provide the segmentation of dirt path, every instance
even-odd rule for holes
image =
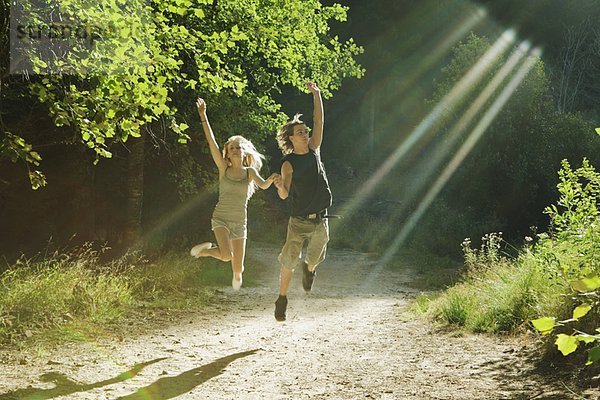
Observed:
[[[411,274],[377,268],[375,260],[362,253],[330,251],[327,261],[319,271],[313,293],[305,294],[301,288],[300,271],[296,271],[289,297],[288,320],[280,324],[272,316],[277,285],[276,248],[252,242],[248,250],[247,268],[253,268],[253,260],[263,257],[274,269],[261,271],[261,286],[234,292],[228,288],[220,294],[218,303],[199,312],[178,317],[171,325],[157,329],[139,322],[131,325],[131,331],[141,333],[113,341],[102,340],[65,346],[50,354],[34,357],[32,352],[26,357],[5,352],[0,354],[0,399],[26,398],[97,399],[319,399],[547,399],[598,398],[598,393],[589,393],[577,398],[558,382],[541,384],[521,357],[523,346],[517,339],[505,339],[437,332],[425,322],[409,320],[406,316],[406,307],[414,293],[405,286]]]

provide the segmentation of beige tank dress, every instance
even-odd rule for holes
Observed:
[[[246,177],[239,180],[235,180],[229,177],[226,170],[219,183],[219,197],[218,202],[213,212],[211,223],[212,229],[223,227],[229,231],[230,239],[245,239],[247,235],[247,205],[250,195],[250,183],[248,173],[248,169],[246,169]]]

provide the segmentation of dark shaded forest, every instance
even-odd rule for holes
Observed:
[[[323,157],[334,194],[333,213],[342,213],[345,219],[332,222],[332,245],[382,253],[406,247],[459,258],[461,241],[467,236],[476,240],[487,232],[502,232],[506,241],[518,245],[532,230],[545,231],[549,220],[541,211],[556,200],[557,171],[563,158],[578,166],[586,156],[594,166],[600,165],[600,140],[593,130],[600,122],[597,105],[600,99],[600,3],[590,0],[574,3],[555,0],[522,3],[515,1],[345,1],[349,8],[347,22],[332,21],[331,34],[346,40],[351,38],[365,50],[355,58],[365,70],[363,78],[347,77],[325,102],[325,135]],[[95,154],[78,140],[78,127],[57,126],[48,107],[28,86],[39,77],[3,73],[0,111],[3,146],[0,162],[0,252],[8,261],[20,255],[91,241],[106,243],[119,251],[141,242],[150,253],[203,241],[210,235],[210,214],[217,198],[214,171],[194,108],[194,96],[203,95],[201,88],[178,91],[175,99],[181,119],[187,122],[192,140],[181,145],[162,120],[154,121],[144,128],[142,137],[111,145],[112,157],[94,164]],[[511,50],[524,41],[540,49],[538,60],[470,152],[418,218],[413,218],[467,136],[466,132],[451,148],[448,137],[453,125],[467,110],[477,94],[469,91],[459,103],[382,172],[382,168],[407,143],[444,97],[507,29],[515,31]],[[278,120],[274,111],[267,117],[248,112],[256,107],[253,97],[263,89],[258,82],[248,96],[209,96],[213,128],[224,136],[252,131],[269,160],[262,175],[278,170],[280,155],[274,139],[273,120]],[[272,189],[252,198],[249,213],[249,239],[281,242],[284,236],[286,208]],[[42,157],[39,168],[46,175],[47,185],[33,191],[25,163],[11,161],[8,132],[18,132]],[[310,98],[288,83],[281,83],[274,97],[288,116],[302,111],[310,122]],[[508,55],[499,55],[491,71],[500,70]],[[9,60],[6,36],[2,43],[3,65]],[[492,71],[471,88],[492,81]],[[7,34],[7,17],[4,13],[3,33]]]

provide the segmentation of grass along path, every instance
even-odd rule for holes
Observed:
[[[41,399],[254,399],[502,399],[552,399],[599,398],[600,392],[573,393],[560,380],[537,375],[525,357],[532,345],[520,338],[502,338],[440,331],[426,322],[411,318],[407,312],[410,302],[418,293],[407,286],[413,275],[409,269],[379,269],[373,257],[361,253],[331,250],[325,263],[320,267],[313,292],[305,295],[301,287],[301,273],[297,270],[289,292],[288,320],[279,324],[273,317],[278,275],[276,258],[279,249],[269,245],[249,243],[246,268],[252,269],[258,285],[234,292],[228,287],[220,291],[214,304],[196,312],[163,314],[157,319],[131,321],[110,339],[95,339],[66,345],[38,356],[33,349],[22,354],[7,350],[0,352],[0,399],[30,398]]]

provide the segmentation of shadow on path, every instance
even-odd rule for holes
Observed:
[[[43,374],[39,379],[45,382],[53,382],[56,386],[51,389],[40,389],[31,387],[0,394],[0,400],[10,400],[23,399],[38,400],[49,399],[78,392],[82,392],[125,381],[134,377],[141,372],[141,370],[147,366],[166,359],[166,357],[162,357],[146,362],[134,365],[131,369],[113,378],[95,383],[89,384],[81,384],[72,380],[64,374],[59,372],[51,372]]]
[[[544,365],[533,351],[529,350],[515,356],[507,356],[502,359],[491,360],[481,364],[484,370],[476,375],[493,376],[500,383],[503,394],[502,400],[558,400],[591,399],[582,393],[586,389],[581,381],[581,388],[571,382],[570,372],[572,369],[566,368],[562,370],[552,368],[548,365]]]
[[[224,357],[220,358],[211,363],[184,372],[176,376],[161,378],[155,382],[127,396],[119,398],[121,400],[163,400],[170,399],[188,392],[210,379],[220,375],[228,364],[237,359],[251,355],[260,350],[258,349],[237,353]]]

